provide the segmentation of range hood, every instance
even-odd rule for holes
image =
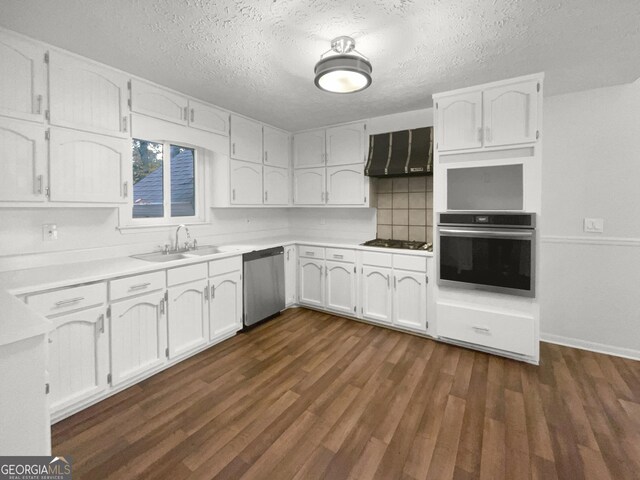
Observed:
[[[425,127],[416,129],[398,131],[374,135],[370,135],[368,160],[365,169],[365,175],[372,177],[423,176],[433,174],[433,127]]]

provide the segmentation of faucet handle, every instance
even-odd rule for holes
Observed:
[[[198,239],[194,238],[192,244],[192,248],[193,250],[197,250],[197,240]]]
[[[169,243],[165,243],[163,251],[163,254],[168,255],[170,251],[170,245]]]

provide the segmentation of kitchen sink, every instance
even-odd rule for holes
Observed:
[[[210,246],[198,246],[197,249],[185,252],[186,255],[194,256],[201,256],[214,254],[221,253],[225,251],[216,246]]]
[[[151,253],[135,255],[131,257],[138,259],[151,262],[166,262],[183,259],[190,258],[190,256],[185,252],[165,254],[162,252],[153,252]]]

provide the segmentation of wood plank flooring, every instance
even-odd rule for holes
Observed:
[[[640,479],[640,362],[542,343],[541,365],[537,367],[305,309],[292,309],[270,322],[216,346],[53,426],[53,454],[74,457],[74,479],[372,479],[545,479]]]

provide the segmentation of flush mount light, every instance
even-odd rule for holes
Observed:
[[[352,93],[360,91],[368,87],[372,81],[371,76],[372,68],[371,64],[366,57],[355,50],[355,42],[352,37],[342,36],[332,40],[331,49],[323,54],[315,67],[315,85],[322,90],[334,93]],[[327,56],[331,52],[336,53]]]

